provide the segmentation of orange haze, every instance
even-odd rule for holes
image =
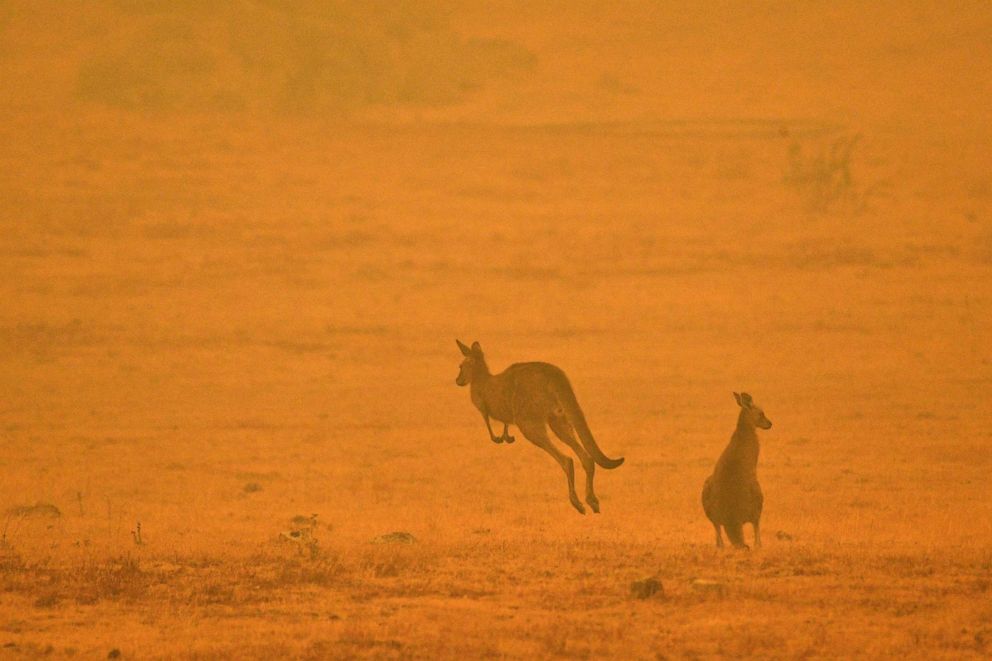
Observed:
[[[0,0],[0,654],[138,658],[353,657],[407,658],[984,657],[992,653],[992,69],[992,9],[987,2],[419,2],[115,0],[111,2]],[[575,513],[559,466],[515,431],[515,445],[492,444],[467,392],[454,384],[461,358],[454,340],[481,341],[491,368],[540,359],[565,369],[601,448],[627,463],[596,475],[601,515]],[[716,551],[699,492],[733,431],[741,389],[753,394],[775,426],[761,433],[764,547],[750,552]],[[630,583],[658,579],[663,591],[640,600]]]

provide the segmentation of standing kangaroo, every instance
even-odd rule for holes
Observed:
[[[491,440],[495,443],[514,443],[514,438],[508,434],[509,424],[515,424],[528,440],[551,455],[559,464],[566,474],[571,505],[580,513],[585,514],[585,510],[576,493],[574,485],[574,462],[553,444],[547,432],[548,426],[578,457],[586,473],[586,501],[595,513],[599,513],[599,502],[593,490],[593,481],[596,464],[608,469],[617,468],[624,462],[623,458],[611,459],[602,452],[594,439],[566,375],[559,368],[547,363],[535,362],[513,364],[500,374],[490,374],[480,345],[475,341],[471,347],[455,340],[464,357],[456,382],[459,386],[471,385],[471,400],[484,418]],[[492,432],[490,417],[505,424],[502,434],[498,437]]]
[[[772,425],[760,407],[754,404],[749,394],[735,392],[734,396],[741,409],[739,415],[736,429],[728,445],[718,460],[713,473],[705,482],[702,493],[702,502],[705,512],[715,529],[717,547],[723,548],[721,525],[725,529],[730,542],[736,547],[748,548],[743,539],[743,524],[750,522],[754,529],[755,547],[760,547],[760,520],[763,504],[763,495],[757,478],[756,469],[759,452],[759,444],[756,429],[770,429]]]

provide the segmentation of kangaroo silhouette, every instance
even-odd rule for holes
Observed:
[[[513,443],[515,439],[508,433],[509,425],[514,424],[528,440],[551,455],[566,474],[570,503],[580,513],[585,515],[585,508],[575,492],[574,461],[554,445],[547,431],[548,426],[578,457],[586,474],[586,502],[596,514],[600,511],[599,501],[594,492],[593,482],[596,465],[609,469],[617,468],[624,462],[623,458],[612,459],[604,454],[596,443],[565,373],[556,366],[541,362],[515,363],[499,374],[490,374],[480,343],[474,342],[471,347],[455,340],[464,358],[455,382],[460,386],[470,386],[471,400],[482,415],[493,443]],[[490,418],[504,423],[502,434],[498,437],[493,433]]]
[[[740,408],[737,425],[729,443],[717,462],[712,475],[705,481],[702,493],[702,502],[705,513],[715,529],[717,547],[723,548],[721,525],[726,532],[728,538],[735,547],[748,548],[743,539],[743,523],[752,523],[756,547],[760,547],[760,520],[764,499],[757,477],[756,468],[760,449],[756,429],[770,429],[772,424],[760,407],[755,404],[749,394],[734,392],[734,396]]]

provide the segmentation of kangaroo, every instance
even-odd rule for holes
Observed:
[[[495,375],[490,373],[480,344],[475,341],[471,347],[455,340],[464,358],[455,383],[460,386],[470,385],[471,401],[483,415],[492,443],[513,443],[515,439],[508,434],[509,425],[514,424],[528,440],[551,455],[565,472],[571,505],[581,514],[585,514],[585,508],[576,493],[574,483],[574,462],[553,444],[547,430],[548,426],[577,455],[586,474],[586,502],[596,514],[600,511],[599,502],[594,492],[593,481],[596,463],[607,470],[617,468],[624,462],[623,458],[611,459],[602,452],[595,441],[565,373],[555,365],[539,362],[518,363]],[[503,432],[498,438],[491,429],[490,417],[504,424]]]
[[[730,541],[735,547],[748,548],[743,539],[743,524],[749,522],[753,526],[755,547],[761,547],[760,528],[760,518],[763,506],[763,495],[757,478],[756,469],[759,452],[759,444],[756,429],[770,429],[772,424],[759,406],[755,405],[749,393],[735,393],[734,397],[741,409],[738,418],[737,426],[728,445],[717,462],[713,473],[705,482],[702,493],[702,502],[705,513],[715,528],[717,548],[723,548],[721,525],[725,530]]]

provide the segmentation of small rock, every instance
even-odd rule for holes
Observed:
[[[631,596],[638,599],[646,599],[658,594],[664,596],[664,590],[661,582],[655,578],[648,578],[643,580],[633,581],[630,586]]]
[[[371,542],[378,544],[414,544],[417,540],[412,534],[402,531],[397,531],[375,537]]]
[[[53,594],[48,594],[38,598],[34,603],[34,607],[46,608],[53,607],[59,603],[59,599],[57,595]]]
[[[32,505],[25,505],[13,507],[7,510],[7,515],[11,517],[31,517],[33,516],[45,518],[61,518],[61,512],[58,507],[49,503],[39,501]]]
[[[149,563],[149,568],[157,573],[168,574],[175,574],[183,571],[183,567],[184,566],[167,561],[162,560]]]
[[[691,584],[694,590],[701,592],[722,595],[726,593],[726,585],[716,580],[698,578],[693,580]]]
[[[263,487],[259,483],[255,482],[250,482],[244,485],[244,492],[249,493],[255,493],[261,491]]]
[[[119,649],[115,648],[109,651],[107,658],[110,659],[117,659],[121,657],[121,652]]]
[[[298,529],[280,532],[279,537],[281,541],[291,542],[303,546],[316,544],[316,541],[313,535],[313,531],[309,528],[301,528],[303,529]]]
[[[795,538],[791,535],[781,530],[776,532],[776,539],[786,541],[791,541]]]

